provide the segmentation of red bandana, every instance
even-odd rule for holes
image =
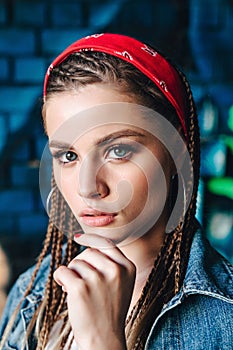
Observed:
[[[44,98],[46,95],[46,88],[50,72],[55,66],[59,64],[72,53],[82,51],[100,51],[120,58],[132,64],[136,67],[145,75],[154,82],[159,89],[160,89],[176,110],[178,116],[184,132],[187,139],[187,130],[185,122],[185,117],[184,88],[179,74],[171,64],[155,50],[143,43],[133,38],[122,35],[105,33],[107,34],[94,34],[81,39],[75,42],[65,49],[51,64],[47,71],[44,82]]]

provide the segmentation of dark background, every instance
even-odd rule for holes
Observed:
[[[198,217],[205,228],[206,235],[218,250],[233,262],[233,83],[233,0],[109,0],[27,0],[0,0],[0,153],[1,161],[0,184],[0,243],[7,253],[12,270],[12,282],[26,267],[34,263],[42,244],[48,219],[40,197],[38,176],[40,160],[46,142],[40,115],[40,102],[44,73],[53,58],[72,42],[86,35],[103,32],[115,32],[131,35],[153,45],[166,53],[184,70],[190,81],[198,108],[202,142],[202,178],[200,190]]]

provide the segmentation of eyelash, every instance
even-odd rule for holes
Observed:
[[[134,146],[124,143],[119,143],[119,144],[111,146],[105,151],[105,156],[107,159],[114,160],[118,161],[123,160],[129,160],[132,155],[132,154],[136,152],[136,150]],[[55,158],[58,162],[60,164],[65,166],[74,162],[78,159],[78,155],[74,152],[69,150],[65,151],[58,151],[52,154],[53,158]],[[118,149],[125,150],[126,150],[126,154],[124,156],[118,157],[120,156],[113,157],[109,157],[110,152]],[[70,153],[76,157],[74,160],[69,160],[65,161],[61,160],[64,156],[66,157],[68,153]]]
[[[106,153],[107,157],[109,156],[110,152],[115,150],[116,151],[117,149],[126,150],[126,154],[125,155],[120,157],[116,156],[115,158],[111,157],[113,158],[110,157],[110,159],[115,160],[128,160],[136,150],[134,146],[127,144],[123,143],[119,143],[119,144],[111,146],[112,147],[108,148]]]
[[[66,165],[71,163],[77,160],[78,158],[77,154],[75,152],[68,150],[66,151],[57,151],[57,152],[52,154],[53,157],[57,160],[59,164]],[[62,157],[68,155],[66,154],[70,153],[76,156],[76,158],[72,161],[66,160],[68,161],[62,161],[61,159]]]

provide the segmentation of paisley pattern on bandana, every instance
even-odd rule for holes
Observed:
[[[97,51],[106,53],[120,58],[128,62],[133,65],[138,69],[146,76],[153,81],[166,97],[175,109],[181,124],[185,136],[188,140],[187,132],[186,121],[185,94],[185,90],[178,71],[160,54],[156,50],[141,42],[131,37],[118,34],[102,33],[87,36],[75,42],[66,48],[51,64],[47,71],[44,82],[44,99],[46,96],[46,91],[49,75],[52,69],[70,55],[70,54],[81,51]]]

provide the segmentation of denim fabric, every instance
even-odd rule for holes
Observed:
[[[190,254],[189,262],[184,283],[180,291],[176,295],[168,304],[164,306],[160,314],[154,323],[147,341],[145,348],[147,350],[213,350],[233,350],[233,267],[214,250],[202,236],[200,232],[197,232],[194,238]]]
[[[160,314],[155,320],[145,347],[146,350],[233,350],[233,267],[218,254],[208,243],[203,237],[201,232],[197,232],[194,237],[189,262],[185,279],[181,290],[172,298],[168,304],[164,306]],[[8,343],[3,350],[12,349],[20,350],[26,327],[35,310],[43,297],[44,286],[47,279],[49,264],[49,256],[44,261],[37,277],[37,282],[30,294],[24,301],[21,307],[21,311],[17,317],[14,328],[11,332],[8,338]],[[0,332],[0,338],[8,320],[24,292],[32,274],[33,268],[31,268],[19,278],[9,295],[8,300],[3,317],[1,321]],[[29,345],[26,345],[25,349],[31,350],[35,349],[35,345],[32,340]]]

